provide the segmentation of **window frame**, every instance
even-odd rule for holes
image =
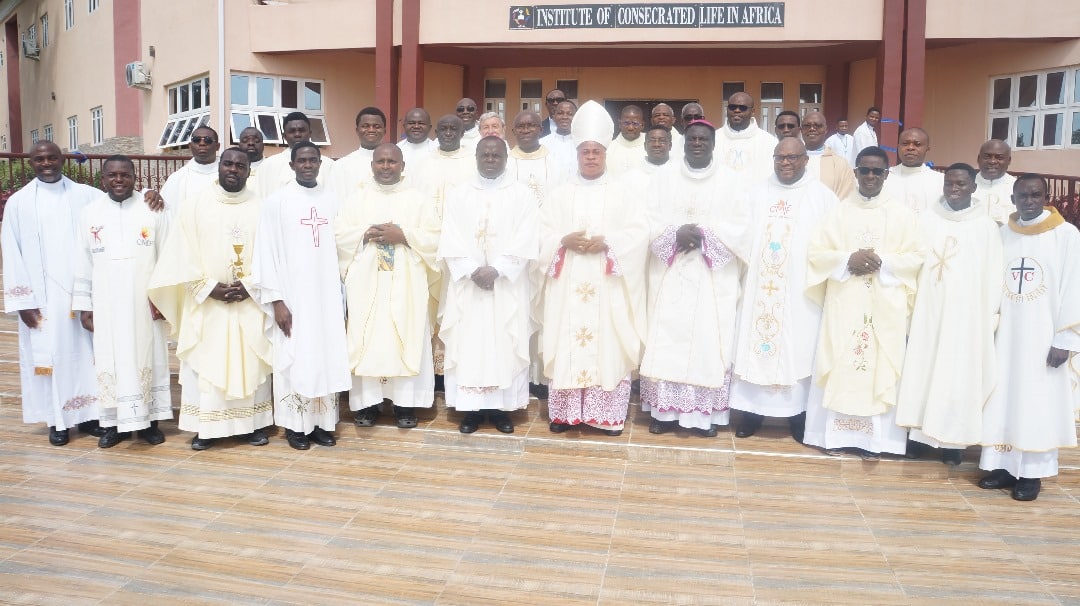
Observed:
[[[102,145],[104,142],[104,131],[103,106],[98,106],[90,109],[92,130],[92,145]]]
[[[993,137],[993,127],[995,119],[1006,119],[1008,123],[1007,143],[1016,151],[1026,151],[1080,149],[1080,136],[1073,143],[1073,117],[1080,114],[1080,65],[1069,65],[1006,74],[990,75],[988,84],[986,130],[987,137]],[[1061,114],[1061,142],[1057,144],[1044,144],[1046,118],[1054,114]],[[1020,85],[1021,78],[1036,77],[1035,105],[1019,107]],[[1055,73],[1063,73],[1061,103],[1046,103],[1048,77]],[[1010,88],[1008,108],[994,109],[995,84],[1008,79]],[[1020,129],[1020,120],[1034,116],[1031,145],[1017,146],[1017,139]]]
[[[262,132],[264,144],[285,146],[283,122],[286,115],[295,111],[302,111],[311,121],[313,135],[320,130],[326,136],[319,141],[313,136],[311,142],[321,147],[332,145],[326,115],[326,83],[323,79],[240,71],[230,71],[228,81],[230,101],[228,130],[231,143],[239,143],[239,134],[246,126],[238,128],[238,118],[245,118],[248,126],[254,126]],[[296,104],[303,107],[287,107],[283,105],[282,83],[286,81],[294,82],[296,86]],[[240,77],[247,78],[247,103],[236,103],[233,99],[234,79]],[[272,80],[271,105],[261,104],[258,95],[258,85],[260,80]],[[306,94],[309,84],[317,85],[319,90],[319,109],[307,109]],[[273,127],[275,132],[269,134],[264,127]]]
[[[30,134],[31,144],[33,145],[37,144],[40,140],[40,134],[38,129],[31,129]]]
[[[173,84],[166,88],[166,100],[168,115],[157,145],[159,149],[181,148],[189,144],[191,135],[196,128],[209,124],[211,114],[210,81],[208,73]],[[194,107],[195,84],[199,84],[199,107]],[[181,94],[185,90],[187,94],[187,109],[181,109]]]
[[[73,29],[75,25],[75,13],[74,0],[64,0],[63,7],[65,22],[65,31]]]
[[[42,31],[41,48],[43,49],[49,46],[51,41],[49,34],[49,16],[47,12],[40,17],[40,22]]]
[[[69,151],[72,152],[78,150],[78,115],[67,117],[68,131],[68,139]]]
[[[100,0],[88,0],[88,14],[94,13],[100,6]]]

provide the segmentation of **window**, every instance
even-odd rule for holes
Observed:
[[[784,82],[763,82],[760,84],[759,121],[758,126],[762,129],[774,134],[775,124],[775,119],[780,112],[784,110]]]
[[[98,9],[100,4],[100,0],[88,0],[88,13],[93,13]]]
[[[78,120],[77,116],[71,116],[67,118],[68,130],[68,151],[76,151],[78,148]]]
[[[48,14],[41,15],[40,21],[42,32],[42,47],[48,47],[50,43],[49,28],[49,23]]]
[[[30,131],[31,144],[35,144],[38,143],[40,139],[39,132],[36,128]]]
[[[485,79],[484,112],[496,112],[505,122],[506,96],[506,79]]]
[[[23,40],[36,50],[38,48],[37,31],[36,24],[31,24],[27,29],[24,34]],[[24,56],[28,57],[32,56],[36,57],[36,55],[31,55],[27,54],[27,45],[24,43]]]
[[[69,30],[73,28],[75,24],[75,15],[74,0],[64,0],[64,8],[65,30]]]
[[[51,124],[48,124],[43,127],[43,134],[44,140],[49,141],[53,141],[53,128]]]
[[[556,84],[555,88],[559,90],[565,94],[568,100],[573,101],[577,106],[578,102],[578,80],[574,79],[572,80],[566,79],[564,80],[556,80]]]
[[[0,67],[3,67],[4,63],[4,56],[3,51],[0,51]]]
[[[168,87],[167,91],[168,107],[168,119],[159,141],[158,148],[170,148],[186,146],[190,141],[191,135],[197,127],[207,125],[210,120],[209,76],[203,76]],[[99,134],[95,131],[95,138]]]
[[[92,145],[101,145],[104,140],[103,108],[101,106],[90,109],[92,125]]]
[[[989,97],[988,133],[990,137],[1007,141],[1015,150],[1058,149],[1065,147],[1080,147],[1080,65],[1067,68],[1058,68],[1032,73],[993,77],[990,82]]]
[[[722,86],[722,94],[724,103],[726,104],[728,99],[733,95],[740,92],[744,92],[744,82],[724,82]]]
[[[8,145],[7,136],[5,135],[0,135],[0,151],[4,151],[8,150]]]
[[[812,111],[821,111],[822,107],[822,84],[818,83],[801,83],[799,86],[799,113],[801,117]]]
[[[330,145],[330,139],[326,123],[324,105],[324,85],[323,81],[298,78],[240,73],[233,72],[230,77],[230,123],[233,142],[238,142],[239,133],[245,128],[253,126],[261,130],[265,143],[284,144],[282,121],[287,114],[300,110],[309,118],[311,125],[311,141],[318,145]]]

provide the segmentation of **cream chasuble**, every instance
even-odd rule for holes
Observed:
[[[890,174],[883,187],[883,195],[890,195],[916,213],[919,214],[932,208],[943,196],[944,174],[924,165],[917,167],[909,167],[901,165],[890,167]]]
[[[607,147],[606,164],[606,173],[611,177],[618,177],[636,168],[646,156],[644,145],[646,137],[641,133],[635,140],[627,140],[620,132]]]
[[[1080,233],[1053,208],[1048,206],[1041,221],[1020,225],[1015,212],[1001,229],[1003,244],[1003,264],[998,274],[1001,280],[1000,320],[996,336],[997,366],[997,386],[984,411],[982,440],[985,464],[987,452],[1040,452],[1077,445],[1074,415],[1080,404],[1080,332]],[[1056,369],[1045,364],[1051,346],[1071,352],[1069,360]]]
[[[333,173],[329,182],[332,189],[341,200],[345,200],[357,190],[368,180],[372,177],[371,165],[374,149],[366,149],[361,147],[334,162]]]
[[[996,383],[994,336],[1001,297],[1001,278],[1002,256],[1000,231],[996,223],[987,216],[985,209],[977,205],[958,211],[952,210],[942,198],[920,216],[920,230],[927,249],[926,259],[920,272],[899,391],[896,418],[897,425],[913,428],[911,439],[937,447],[961,448],[980,442],[983,409]]]
[[[230,194],[216,184],[190,203],[185,205],[170,229],[170,234],[149,286],[149,297],[172,325],[177,344],[176,354],[181,362],[181,408],[179,425],[182,430],[195,431],[204,439],[249,433],[272,423],[272,405],[268,378],[271,371],[271,344],[264,334],[264,313],[254,299],[226,303],[208,297],[216,284],[242,281],[250,294],[251,258],[261,202],[249,189]]]
[[[433,202],[405,178],[394,185],[381,185],[370,179],[344,202],[334,227],[338,250],[339,272],[345,283],[348,313],[347,330],[350,372],[354,375],[349,404],[353,411],[380,404],[385,397],[404,407],[432,407],[434,395],[434,377],[431,344],[430,290],[439,280],[434,258],[440,229]],[[393,223],[402,229],[408,243],[393,245],[363,241],[365,231],[374,224]]]
[[[1006,174],[997,179],[991,180],[984,178],[980,172],[975,179],[977,188],[973,196],[993,220],[1002,225],[1007,224],[1010,216],[1016,210],[1011,198],[1016,177]]]
[[[726,124],[716,131],[715,159],[735,173],[737,187],[744,193],[758,184],[774,172],[772,154],[778,142],[776,137],[758,127],[756,120],[752,118],[750,126],[740,131],[735,131]]]
[[[290,166],[291,160],[291,148],[286,147],[278,153],[263,160],[258,170],[257,177],[253,171],[247,186],[254,194],[262,198],[267,197],[288,184],[295,181],[295,173]],[[321,185],[334,184],[334,175],[335,161],[324,153],[324,148],[320,147],[321,163],[317,182]]]
[[[175,216],[177,209],[198,197],[205,190],[212,186],[214,182],[218,177],[218,159],[209,164],[201,164],[191,159],[180,168],[168,176],[167,180],[160,190],[160,194],[166,205],[166,209]]]
[[[528,406],[529,339],[534,330],[531,311],[532,288],[528,269],[538,256],[538,208],[533,191],[505,172],[495,180],[477,177],[453,190],[447,201],[438,254],[450,271],[447,296],[440,305],[441,337],[445,346],[446,404],[459,410],[501,409],[514,410]],[[483,290],[469,278],[475,270],[488,265],[499,271],[492,290]]]
[[[154,420],[172,420],[172,413],[165,322],[152,319],[147,289],[151,276],[167,235],[169,214],[150,210],[140,193],[136,192],[120,204],[102,194],[82,211],[78,243],[79,250],[72,310],[94,312],[94,354],[99,392],[98,400],[102,427],[116,427],[120,432],[144,430]]]
[[[424,164],[424,173],[420,175],[418,181],[422,190],[432,198],[437,216],[441,222],[443,215],[443,205],[448,192],[454,187],[471,179],[477,174],[475,154],[475,150],[469,150],[462,146],[450,153],[437,148]]]
[[[831,149],[825,148],[823,152],[818,153],[808,150],[808,163],[806,168],[807,172],[815,177],[828,187],[838,199],[843,199],[857,191],[857,185],[851,165],[843,158],[834,153]]]
[[[83,329],[76,314],[71,313],[75,264],[79,243],[78,219],[83,208],[103,194],[100,190],[62,177],[57,183],[47,183],[35,178],[8,199],[0,229],[0,244],[3,254],[4,308],[6,313],[15,314],[21,310],[38,309],[43,317],[37,328],[31,329],[17,318],[20,376],[24,423],[42,422],[61,430],[98,418],[97,391],[91,334]]]
[[[552,153],[544,146],[540,146],[537,150],[530,152],[524,152],[518,146],[510,150],[507,164],[506,173],[518,182],[528,186],[533,193],[538,207],[543,205],[546,192],[567,181],[573,176],[564,164],[560,163]]]
[[[465,150],[470,157],[474,157],[475,153],[476,147],[481,138],[478,123],[470,129],[464,130],[462,136],[460,144],[461,148]]]

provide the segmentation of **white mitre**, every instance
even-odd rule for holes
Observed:
[[[607,149],[612,141],[612,134],[614,130],[614,123],[608,111],[601,105],[593,100],[589,100],[581,106],[575,114],[571,126],[571,134],[575,148],[588,141],[596,142]]]

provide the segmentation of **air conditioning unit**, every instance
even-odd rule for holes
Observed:
[[[127,86],[147,89],[151,88],[151,78],[150,73],[146,73],[143,62],[136,62],[128,63],[125,68],[125,78]]]
[[[22,45],[24,56],[29,59],[39,60],[40,50],[37,46],[36,41],[28,38],[22,40]]]

